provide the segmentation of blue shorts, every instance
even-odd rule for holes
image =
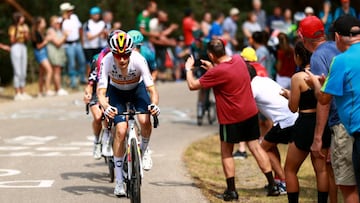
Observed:
[[[127,102],[131,102],[134,106],[136,110],[136,111],[145,112],[148,110],[148,105],[150,105],[150,98],[147,92],[144,82],[140,82],[137,87],[132,90],[120,90],[115,87],[111,85],[110,84],[108,88],[109,104],[112,106],[116,107],[119,113],[126,111],[126,104]],[[126,121],[126,117],[121,115],[117,115],[114,119],[114,125],[115,125],[120,122],[124,122]]]
[[[46,46],[40,49],[34,49],[34,53],[36,61],[39,63],[40,63],[44,60],[49,58],[48,57]]]

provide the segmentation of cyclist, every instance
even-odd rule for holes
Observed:
[[[114,138],[113,148],[115,168],[116,182],[114,193],[117,196],[124,196],[125,194],[122,171],[123,158],[124,154],[124,142],[127,129],[126,117],[121,115],[116,115],[120,112],[126,111],[126,102],[132,102],[137,111],[144,111],[149,110],[152,115],[160,115],[160,110],[158,106],[158,93],[156,89],[145,58],[139,53],[135,51],[133,52],[134,45],[132,37],[127,33],[121,30],[115,30],[108,36],[108,45],[111,51],[102,59],[100,67],[100,76],[98,84],[97,94],[99,101],[105,112],[106,116],[113,119],[116,130]],[[147,149],[152,129],[149,114],[139,114],[138,119],[140,124],[142,137],[140,146],[142,154],[144,170],[150,170],[152,166],[152,161]],[[108,91],[109,101],[105,96],[108,86]]]
[[[90,74],[88,80],[88,84],[85,88],[84,95],[84,102],[90,106],[90,110],[93,117],[92,125],[94,136],[94,148],[93,153],[94,159],[100,159],[102,154],[101,149],[101,140],[99,140],[99,136],[102,128],[102,115],[103,113],[98,102],[98,99],[96,93],[98,78],[100,67],[100,62],[105,55],[110,51],[108,48],[104,48],[100,53],[95,55],[93,58],[91,65],[91,69]],[[109,146],[103,146],[104,151],[105,149],[109,149]],[[105,137],[109,136],[104,134],[104,138]]]

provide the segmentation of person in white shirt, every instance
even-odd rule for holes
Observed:
[[[102,40],[104,36],[105,26],[105,24],[103,20],[101,20],[101,9],[96,6],[91,8],[89,13],[90,15],[90,19],[84,23],[83,28],[83,47],[85,55],[88,68],[89,70],[90,68],[90,64],[94,55],[99,54],[102,48]]]
[[[80,41],[80,35],[81,23],[77,15],[72,12],[76,7],[67,2],[60,4],[60,8],[63,20],[62,25],[62,30],[68,34],[65,43],[65,49],[67,57],[68,74],[70,78],[70,87],[74,89],[78,88],[78,77],[81,83],[85,84],[87,83],[86,74],[86,62],[85,57]],[[78,71],[76,68],[76,61],[78,65]]]
[[[282,91],[282,87],[273,80],[268,77],[261,77],[256,75],[256,70],[252,67],[248,67],[249,72],[251,80],[251,86],[254,97],[258,108],[262,115],[273,122],[273,126],[267,133],[261,143],[261,145],[268,155],[271,161],[272,168],[275,172],[275,180],[278,185],[281,194],[286,194],[285,174],[284,170],[281,166],[280,158],[280,154],[277,147],[277,144],[287,144],[291,141],[292,137],[292,130],[296,120],[298,116],[298,113],[293,113],[289,110],[288,105],[288,100],[283,97],[280,93]]]

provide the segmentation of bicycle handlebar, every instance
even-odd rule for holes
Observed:
[[[149,114],[149,111],[145,112],[134,111],[130,112],[128,111],[126,112],[116,114],[119,115],[130,115],[132,116],[140,114]],[[153,121],[154,119],[153,126],[155,128],[157,128],[159,124],[158,116],[154,115],[153,116]],[[110,130],[113,124],[113,119],[111,119],[109,118],[107,129]]]

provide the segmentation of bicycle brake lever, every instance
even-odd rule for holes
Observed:
[[[107,129],[110,130],[111,130],[111,128],[113,124],[113,119],[109,119],[108,122]]]
[[[86,109],[85,107],[86,111],[86,115],[90,114],[89,113],[89,104],[90,103],[86,104]]]

